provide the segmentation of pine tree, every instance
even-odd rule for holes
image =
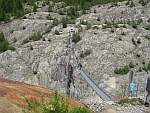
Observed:
[[[28,3],[32,5],[33,7],[35,3],[35,0],[0,0],[0,21],[4,21],[8,20],[11,16],[19,17],[23,15],[24,14],[24,10],[23,3]]]

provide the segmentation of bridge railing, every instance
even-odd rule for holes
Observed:
[[[107,91],[103,91],[105,90],[99,87],[98,86],[90,77],[89,73],[83,68],[81,69],[77,68],[80,73],[82,77],[92,88],[102,100],[106,101],[110,101],[111,99],[111,97],[105,92]]]

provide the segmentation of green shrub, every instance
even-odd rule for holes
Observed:
[[[146,30],[150,30],[150,25],[148,25],[144,27]]]
[[[5,40],[3,32],[0,32],[0,42],[6,41],[6,38]]]
[[[123,35],[126,35],[125,32],[124,33],[122,30],[121,35],[125,36]]]
[[[80,57],[83,58],[88,56],[93,52],[89,49],[88,49],[83,52],[81,52]]]
[[[148,63],[143,65],[143,70],[147,72],[150,71],[150,62]]]
[[[54,11],[53,10],[52,4],[49,3],[48,11],[50,12]]]
[[[122,105],[126,104],[133,105],[137,105],[138,101],[138,99],[134,98],[129,99],[131,98],[124,98],[122,99],[117,103]]]
[[[137,43],[137,44],[141,44],[142,43],[140,38],[138,38]]]
[[[9,46],[9,43],[5,41],[1,42],[0,43],[0,53],[7,51]]]
[[[127,26],[125,24],[121,27],[126,28],[127,28]]]
[[[129,6],[130,7],[135,7],[135,5],[133,1],[134,0],[131,0],[131,2]]]
[[[57,26],[59,23],[58,19],[54,18],[53,22],[53,26]]]
[[[126,3],[127,6],[130,5],[130,1],[128,0]]]
[[[86,26],[87,26],[87,30],[91,29],[92,25],[91,27],[91,23],[88,22]]]
[[[7,21],[12,17],[17,18],[23,16],[25,14],[30,12],[31,11],[25,8],[27,7],[24,7],[25,2],[27,5],[33,6],[33,11],[36,11],[37,7],[35,3],[37,1],[35,0],[0,0],[0,21]]]
[[[67,18],[62,18],[62,22],[63,28],[67,28]]]
[[[132,61],[131,63],[130,61],[129,66],[130,68],[134,68],[135,66]]]
[[[118,3],[116,2],[112,2],[111,6],[109,7],[114,7],[118,6]]]
[[[77,8],[72,6],[73,7],[68,8],[67,11],[67,15],[72,19],[74,19],[78,17],[79,16],[78,9]]]
[[[72,42],[73,41],[74,43],[78,43],[81,39],[80,35],[77,33],[76,32],[73,36]]]
[[[150,18],[146,21],[149,23],[150,23]]]
[[[14,47],[10,46],[10,45],[7,39],[5,39],[3,32],[0,32],[0,53],[4,52],[8,50],[10,50],[14,51],[16,49]]]
[[[32,45],[30,45],[30,50],[33,50],[34,49]],[[37,72],[35,71],[33,71],[34,75],[36,73],[37,75]]]
[[[14,31],[12,28],[10,31],[11,35]]]
[[[16,50],[13,46],[9,46],[8,49],[9,50],[15,51]]]
[[[87,108],[83,107],[78,107],[80,108],[76,108],[72,109],[70,113],[91,113]]]
[[[149,40],[150,40],[150,35],[145,35],[144,37]]]
[[[85,20],[80,20],[80,24],[85,25],[87,25],[89,23]]]
[[[49,14],[47,17],[48,20],[53,20],[52,16]]]
[[[120,2],[125,0],[61,0],[64,2],[68,5],[75,6],[75,5],[80,7],[80,9],[85,10],[89,10],[91,6],[99,4],[104,4],[111,3],[116,2],[114,3]],[[52,0],[55,1],[57,0]]]
[[[116,28],[119,28],[119,25],[118,24],[114,24],[112,25]]]
[[[127,66],[125,66],[121,68],[116,68],[114,71],[115,74],[125,75],[126,74],[129,72],[129,67]]]
[[[46,104],[43,108],[43,113],[70,113],[68,112],[69,110],[67,103],[66,104],[64,98],[60,96],[56,91],[55,94],[51,101],[51,106],[47,105]]]
[[[37,12],[37,7],[35,3],[33,6],[33,12]]]
[[[137,46],[137,44],[134,38],[135,37],[132,37],[132,41],[133,45]]]
[[[86,20],[82,20],[81,19],[80,24],[85,25],[86,25],[87,29],[87,30],[91,28],[91,24],[87,21]]]
[[[143,0],[139,0],[139,3],[143,6],[147,5],[145,4],[147,3]]]
[[[49,33],[51,30],[53,26],[51,25],[50,24],[44,33],[45,34]]]
[[[55,30],[55,35],[60,35],[59,31],[57,30]]]
[[[111,33],[114,33],[115,32],[114,28],[111,28]]]
[[[25,44],[30,42],[31,41],[37,41],[43,38],[42,37],[42,36],[40,32],[36,32],[38,33],[33,33],[30,37],[24,40],[23,40],[22,44]]]
[[[142,72],[142,67],[138,67],[140,68],[136,71],[138,72]]]
[[[101,19],[99,15],[97,18],[97,21],[101,21]]]
[[[29,36],[29,40],[36,41],[40,40],[42,37],[41,33],[39,32],[35,33],[34,32],[30,38]]]
[[[75,24],[75,20],[73,19],[68,19],[67,22],[69,24]]]
[[[133,21],[129,24],[135,29],[137,29],[138,25],[135,21]]]
[[[65,98],[58,94],[58,92],[55,92],[54,96],[49,99],[50,100],[46,102],[42,101],[41,103],[36,101],[28,101],[27,99],[28,105],[28,107],[22,111],[25,113],[91,113],[87,108],[83,107],[78,107],[74,108],[69,105],[68,100],[69,99]]]
[[[30,42],[31,41],[27,38],[28,39],[23,40],[22,44],[25,44]]]
[[[143,19],[138,19],[137,22],[138,25],[142,23],[143,21]]]
[[[0,21],[4,21],[9,20],[11,16],[14,16],[19,17],[23,15],[24,13],[23,3],[22,0],[0,0]]]
[[[61,15],[65,15],[66,14],[64,10],[61,9],[57,12]]]
[[[138,25],[139,25],[144,21],[142,19],[138,19],[138,20],[131,21],[129,20],[128,19],[127,24],[131,26],[135,29],[137,29]]]
[[[117,27],[113,25],[116,25],[114,24],[113,24],[110,22],[105,21],[105,24],[102,25],[102,29],[110,28],[114,27],[112,26]]]
[[[126,4],[127,6],[131,7],[135,7],[135,5],[133,1],[134,0],[128,0]]]

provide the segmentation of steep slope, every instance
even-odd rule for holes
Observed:
[[[51,90],[37,86],[33,86],[22,83],[9,80],[4,79],[0,79],[0,113],[22,113],[22,108],[26,107],[28,105],[27,101],[37,100],[37,101],[42,99],[45,98],[45,99],[50,97],[54,94],[53,93]],[[70,101],[70,105],[76,107],[80,106],[82,105],[78,102],[71,100]]]

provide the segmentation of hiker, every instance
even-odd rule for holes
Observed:
[[[71,96],[70,95],[70,92],[71,82],[74,88],[75,88],[74,80],[73,73],[73,67],[70,63],[68,66],[68,76],[67,81],[68,79],[67,84],[67,95]]]
[[[129,88],[130,96],[133,97],[135,93],[135,84],[132,80],[129,85]]]
[[[83,64],[79,63],[78,66],[78,67],[81,71],[82,68],[82,65]]]
[[[150,75],[147,79],[146,89],[147,93],[145,104],[146,107],[148,107],[150,103]]]

